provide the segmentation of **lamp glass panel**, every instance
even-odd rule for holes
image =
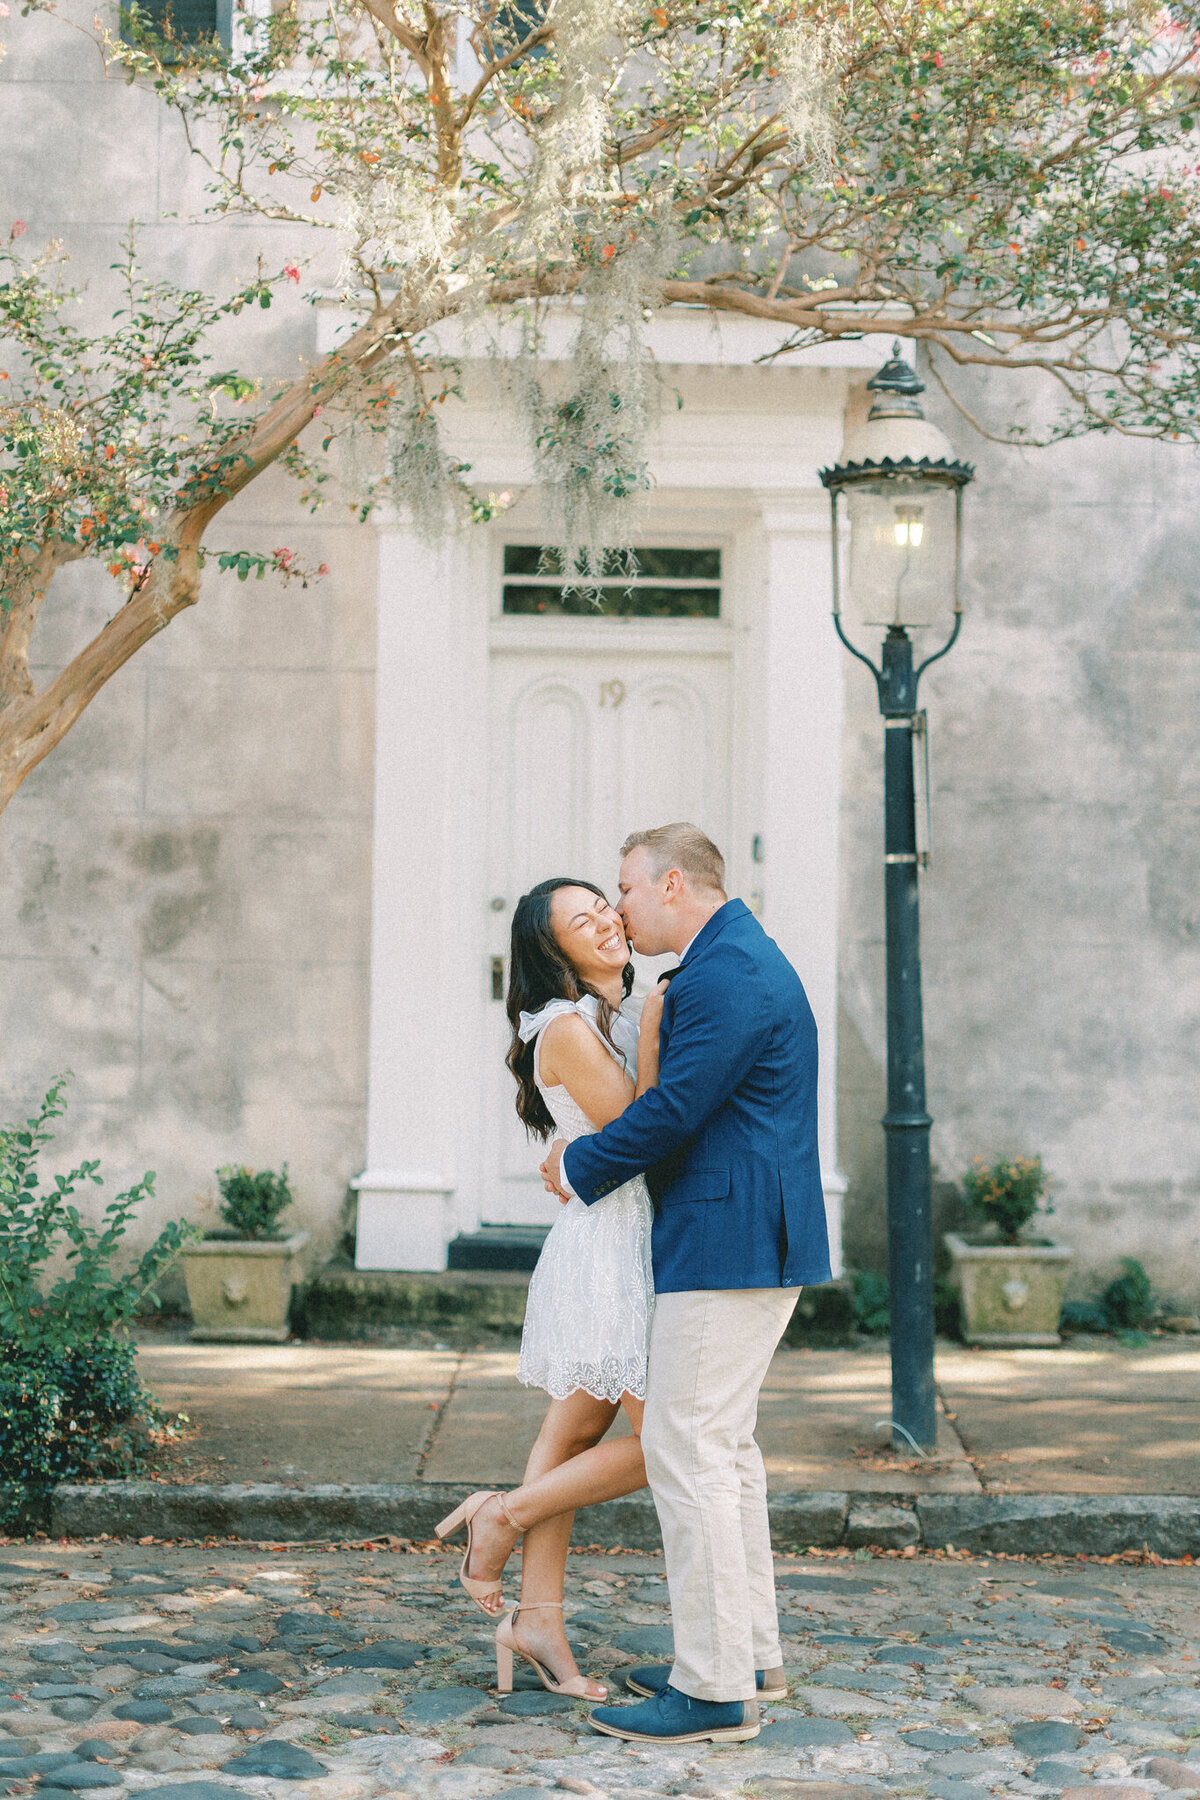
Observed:
[[[850,529],[847,606],[864,625],[923,627],[934,624],[954,604],[956,510],[954,490],[937,483],[890,481],[850,489],[845,497]]]

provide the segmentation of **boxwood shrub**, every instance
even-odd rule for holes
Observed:
[[[0,1525],[34,1517],[56,1482],[132,1474],[144,1462],[152,1434],[168,1421],[136,1372],[136,1350],[126,1327],[145,1302],[157,1303],[154,1285],[197,1231],[181,1221],[170,1222],[138,1260],[125,1255],[123,1241],[137,1207],[153,1193],[153,1172],[110,1201],[96,1223],[82,1214],[73,1197],[83,1185],[103,1185],[96,1161],[86,1161],[43,1187],[37,1160],[53,1139],[52,1122],[65,1112],[66,1075],[54,1082],[33,1119],[0,1129],[0,1482]]]

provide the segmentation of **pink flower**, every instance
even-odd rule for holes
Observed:
[[[5,0],[0,0],[0,17],[5,18],[11,16],[11,9]]]
[[[283,272],[285,276],[290,282],[299,284],[300,274],[298,266],[293,263],[287,263],[283,265]]]
[[[10,230],[9,241],[11,242],[24,234],[27,229],[26,222],[19,220],[13,222]]]

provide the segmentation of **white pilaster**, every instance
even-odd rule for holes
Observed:
[[[458,1226],[455,1198],[474,1133],[463,1134],[464,1071],[478,1060],[472,1036],[477,958],[472,953],[473,868],[478,831],[474,814],[479,743],[478,720],[486,628],[483,595],[459,543],[434,551],[402,528],[380,532],[373,899],[367,1168],[352,1184],[358,1193],[357,1267],[439,1271],[446,1266],[446,1245]]]
[[[819,1147],[835,1277],[842,1272],[842,1200],[847,1183],[838,1166],[836,1117],[839,828],[844,673],[841,648],[832,625],[829,505],[821,488],[789,496],[759,493],[764,542],[763,583],[756,685],[761,707],[758,726],[762,772],[763,863],[761,874],[763,923],[799,971],[816,1018],[819,1036]]]

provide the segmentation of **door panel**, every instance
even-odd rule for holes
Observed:
[[[650,678],[636,684],[619,715],[620,752],[615,765],[621,781],[618,809],[621,820],[660,823],[689,819],[698,823],[710,815],[710,758],[705,752],[705,741],[715,723],[702,695],[693,687],[676,680]],[[631,828],[627,822],[618,832],[619,843]]]
[[[580,695],[560,679],[537,679],[511,696],[507,723],[497,735],[508,751],[504,756],[507,802],[502,811],[508,822],[508,839],[493,867],[504,875],[500,891],[510,889],[515,872],[581,867],[588,852],[586,829],[590,803],[589,778],[593,752],[591,720]],[[532,873],[518,877],[522,892],[534,877]]]
[[[643,653],[615,627],[610,647],[570,649],[558,634],[543,648],[492,649],[489,731],[492,750],[489,810],[488,957],[503,957],[505,986],[511,913],[520,894],[537,881],[560,873],[588,878],[614,895],[620,844],[630,831],[682,818],[697,822],[724,848],[729,836],[730,666],[727,652]],[[484,1179],[479,1208],[481,1223],[552,1223],[558,1203],[543,1191],[537,1172],[542,1147],[526,1137],[513,1109],[514,1083],[503,1062],[510,1036],[502,1002],[488,999],[488,1068],[481,1086],[486,1112]],[[666,959],[639,960],[639,988],[650,985]]]

